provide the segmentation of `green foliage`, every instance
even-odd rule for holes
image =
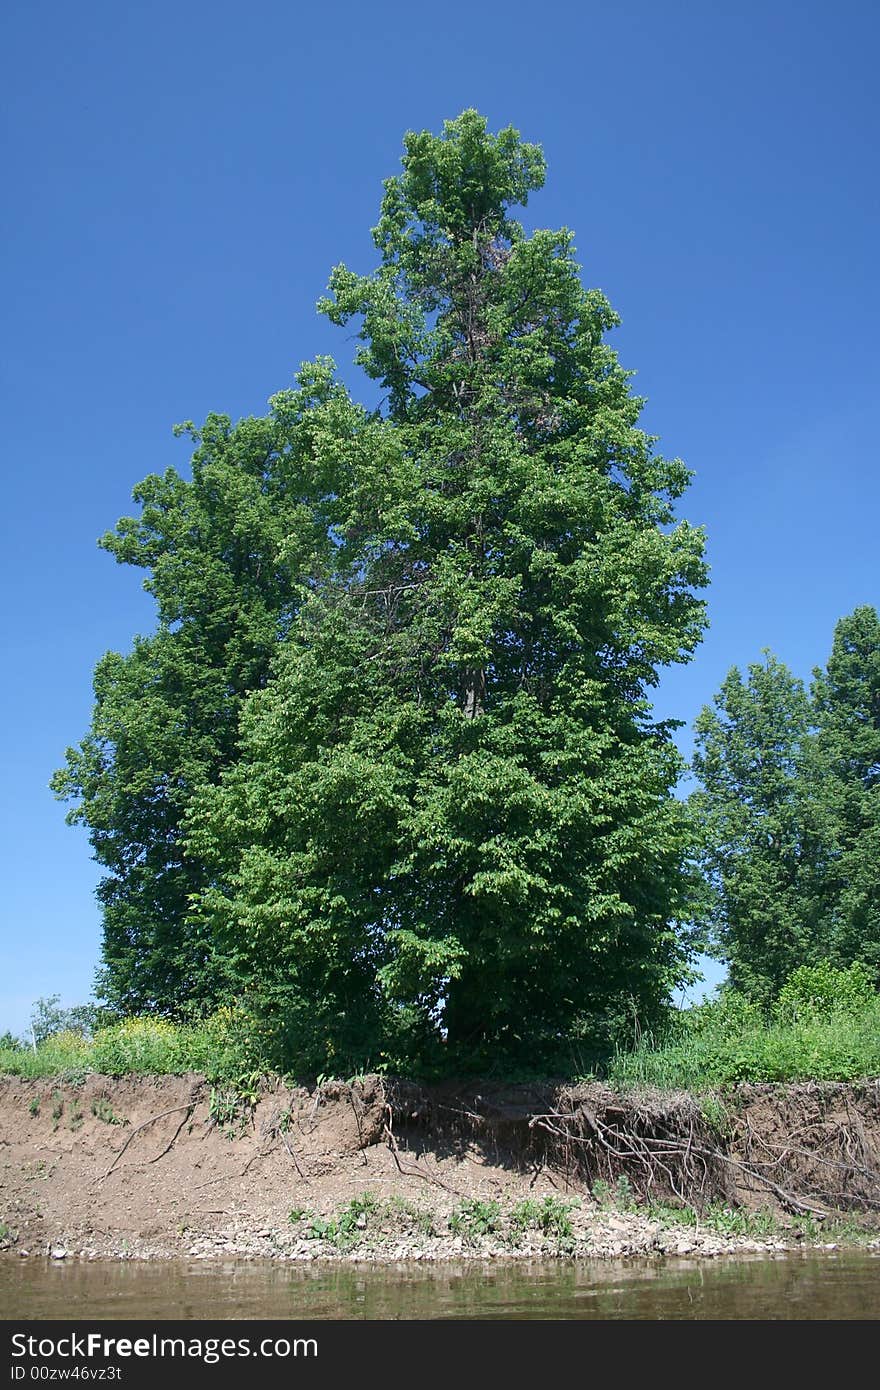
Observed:
[[[226,1072],[228,1052],[251,1052],[245,1065],[351,1074],[367,1065],[440,1071],[554,1062],[564,1048],[603,1049],[627,1018],[642,1028],[660,1020],[670,989],[688,978],[687,922],[694,916],[689,815],[672,793],[681,768],[669,723],[654,720],[650,696],[663,666],[690,660],[703,629],[704,536],[675,515],[691,475],[638,426],[642,405],[606,337],[619,321],[602,292],[583,289],[569,230],[525,232],[513,214],[544,184],[544,154],[509,127],[493,135],[478,112],[466,111],[438,134],[408,133],[400,176],[387,180],[374,240],[379,265],[366,277],[336,265],[321,310],[337,325],[357,324],[358,361],[387,394],[372,414],[352,402],[325,358],[306,366],[265,417],[178,427],[194,444],[188,479],[171,468],[134,488],[140,515],[122,518],[100,543],[118,562],[141,568],[157,606],[158,630],[98,662],[92,726],[52,782],[105,868],[102,996],[119,1015],[189,1021],[191,1032],[150,1030],[142,1019],[97,1029],[91,1056],[109,1070],[174,1070],[200,1056],[218,1006],[235,999],[247,1035],[204,1061]]]
[[[603,1179],[596,1179],[591,1185],[591,1194],[595,1202],[604,1209],[628,1212],[634,1210],[637,1205],[630,1180],[626,1174],[622,1173],[618,1176],[613,1185]]]
[[[534,1199],[526,1199],[515,1205],[510,1214],[510,1239],[512,1244],[519,1244],[527,1231],[534,1229],[553,1242],[561,1249],[571,1249],[574,1244],[574,1232],[571,1221],[571,1213],[579,1204],[578,1200],[567,1201],[552,1195],[547,1195],[539,1201]]]
[[[226,977],[211,940],[189,916],[190,899],[207,881],[203,862],[184,852],[180,826],[196,787],[215,780],[235,755],[239,709],[246,694],[265,683],[274,651],[311,585],[334,561],[333,528],[341,519],[337,470],[347,468],[346,443],[364,415],[333,381],[331,365],[321,361],[300,371],[297,390],[278,392],[266,417],[233,422],[223,415],[210,415],[202,428],[178,427],[195,444],[189,481],[172,469],[148,477],[133,490],[141,515],[123,518],[99,543],[120,562],[146,570],[145,587],[156,598],[159,626],[152,636],[136,639],[130,654],[106,653],[95,670],[95,706],[89,731],[51,783],[58,796],[74,803],[68,820],[88,826],[96,859],[107,871],[99,890],[104,916],[102,994],[119,1013],[203,1011],[216,1002]]]
[[[681,1203],[651,1200],[645,1204],[645,1214],[663,1229],[678,1228],[685,1225],[698,1225],[700,1218],[695,1208],[689,1205]]]
[[[723,986],[716,998],[685,1010],[674,1022],[673,1032],[676,1024],[683,1035],[695,1038],[709,1036],[735,1044],[741,1037],[762,1027],[766,1016],[763,1010],[752,998],[729,986]]]
[[[60,1006],[60,995],[56,994],[49,997],[37,999],[31,1014],[29,1031],[34,1044],[38,1045],[55,1036],[67,1033],[90,1037],[100,1022],[101,1011],[94,1006],[81,1005],[65,1009]]]
[[[346,1251],[365,1241],[380,1241],[397,1238],[402,1231],[424,1237],[432,1237],[438,1235],[437,1220],[433,1212],[396,1195],[383,1202],[370,1193],[364,1193],[355,1197],[335,1214],[328,1216],[315,1215],[306,1208],[293,1208],[288,1217],[293,1225],[309,1222],[302,1233],[304,1239],[326,1241],[340,1251]]]
[[[773,1213],[762,1211],[751,1211],[741,1208],[735,1208],[715,1203],[707,1206],[699,1215],[699,1223],[704,1227],[725,1236],[742,1236],[758,1239],[775,1236],[780,1233],[779,1222]]]
[[[831,1018],[841,1015],[857,1016],[868,1010],[876,1000],[873,974],[860,960],[845,969],[835,969],[827,960],[813,966],[805,965],[794,971],[781,990],[775,1005],[776,1016],[781,1020],[796,1021],[800,1019]]]
[[[240,1138],[253,1123],[253,1113],[259,1099],[262,1077],[258,1071],[236,1077],[232,1085],[212,1086],[209,1099],[209,1119],[230,1139]],[[289,1128],[290,1112],[286,1111],[287,1123],[278,1127],[284,1129]]]
[[[727,675],[712,709],[704,708],[696,723],[693,768],[703,787],[692,794],[689,804],[702,830],[703,867],[713,894],[707,915],[716,944],[729,963],[731,984],[766,1002],[811,948],[809,925],[803,914],[805,855],[803,820],[803,756],[810,723],[809,701],[801,682],[768,651],[763,664],[750,665],[746,682],[735,667]]]
[[[433,1212],[395,1194],[387,1201],[388,1214],[407,1230],[416,1234],[432,1238],[438,1234],[438,1224]]]
[[[701,1091],[737,1082],[825,1080],[850,1081],[880,1075],[880,998],[865,986],[863,967],[837,973],[823,968],[795,971],[774,1006],[766,1012],[749,999],[729,989],[717,1001],[686,1010],[661,1039],[645,1039],[634,1049],[618,1052],[607,1070],[610,1081],[622,1087],[650,1085],[666,1089],[688,1089]],[[841,994],[836,1000],[830,992],[842,978]]]
[[[94,1116],[105,1124],[126,1126],[130,1123],[129,1119],[117,1115],[114,1110],[112,1104],[106,1096],[98,1096],[93,1099],[91,1109]]]
[[[721,1097],[712,1093],[699,1095],[699,1107],[703,1118],[718,1140],[723,1140],[730,1134],[732,1126],[732,1116],[728,1106]]]
[[[837,624],[826,669],[814,671],[813,696],[817,732],[812,751],[811,777],[815,830],[823,849],[822,871],[815,888],[813,911],[822,923],[824,954],[838,968],[860,960],[868,967],[876,986],[880,981],[880,802],[880,617],[874,607],[860,606]]]
[[[703,913],[719,953],[730,962],[730,982],[767,1006],[785,980],[798,966],[845,968],[862,961],[875,987],[880,979],[880,791],[880,617],[866,605],[838,622],[826,671],[816,670],[809,695],[783,664],[767,652],[764,665],[751,665],[746,683],[735,668],[728,674],[712,709],[704,709],[697,721],[694,770],[703,785],[689,799],[695,821],[701,826],[702,862],[710,892]]]
[[[448,1227],[454,1234],[462,1236],[469,1241],[474,1242],[485,1236],[498,1233],[502,1227],[502,1217],[500,1204],[494,1200],[474,1199],[463,1199],[456,1207],[448,1219]]]
[[[619,1210],[626,1211],[634,1210],[636,1204],[631,1183],[627,1175],[623,1173],[618,1176],[614,1185],[614,1204]]]
[[[211,1089],[209,1100],[209,1119],[229,1139],[241,1138],[251,1123],[254,1100],[251,1092],[244,1093],[237,1087],[215,1087]]]
[[[35,1052],[28,1048],[17,1049],[10,1054],[0,1054],[0,1065],[9,1072],[25,1076],[59,1076],[77,1072],[83,1064],[83,1060],[88,1053],[90,1044],[80,1033],[64,1031],[48,1038],[38,1046]]]
[[[614,1083],[626,1087],[645,1084],[701,1092],[736,1081],[853,1080],[880,1074],[880,1003],[865,967],[857,964],[844,971],[825,966],[798,969],[785,984],[776,1002],[766,1010],[734,989],[724,989],[717,1000],[672,1015],[663,1032],[645,1034],[616,1051],[602,1072]],[[225,1119],[237,1127],[255,1103],[262,1075],[272,1069],[270,1061],[259,1056],[250,1018],[226,1010],[198,1025],[177,1025],[156,1018],[133,1019],[99,1031],[91,1041],[72,1033],[53,1035],[37,1048],[0,1051],[0,1071],[28,1077],[62,1077],[72,1085],[92,1072],[111,1075],[204,1073],[214,1080],[217,1094],[228,1096],[232,1114]],[[729,1121],[724,1104],[710,1095],[703,1095],[701,1103],[710,1125],[722,1131]],[[56,1090],[53,1114],[59,1120],[63,1107],[62,1093]],[[283,1111],[278,1122],[283,1128],[291,1122]]]
[[[803,1235],[807,1235],[810,1223],[800,1218],[790,1226],[784,1226],[773,1213],[761,1210],[751,1211],[744,1208],[727,1206],[719,1203],[710,1203],[700,1210],[688,1205],[659,1202],[649,1202],[646,1208],[646,1214],[664,1228],[675,1228],[687,1225],[712,1231],[727,1237],[740,1236],[756,1240],[782,1238],[793,1228]],[[820,1233],[814,1222],[810,1234],[815,1237]]]
[[[336,266],[323,309],[335,323],[359,322],[360,362],[389,393],[381,414],[363,422],[349,450],[335,565],[291,620],[268,682],[242,708],[239,758],[188,806],[186,853],[205,866],[209,883],[194,899],[203,938],[213,940],[240,994],[249,991],[280,1053],[345,1074],[371,1055],[391,1066],[475,1067],[525,1058],[544,1065],[568,1036],[592,1045],[628,1009],[650,1020],[686,967],[677,924],[688,916],[687,817],[671,792],[680,768],[669,727],[652,722],[648,696],[662,665],[688,659],[702,632],[703,537],[673,516],[689,477],[681,462],[661,459],[637,423],[641,405],[604,336],[618,321],[602,294],[582,289],[568,231],[524,234],[510,212],[544,181],[543,156],[509,129],[492,136],[478,113],[466,112],[441,133],[407,136],[401,176],[388,181],[374,237],[381,265],[367,277]]]
[[[364,1238],[371,1220],[379,1210],[380,1204],[373,1194],[365,1193],[352,1199],[335,1217],[325,1218],[314,1216],[304,1234],[306,1239],[322,1240],[330,1243],[338,1250],[342,1251],[350,1249]]]
[[[181,1072],[187,1069],[190,1062],[199,1058],[201,1039],[195,1030],[179,1027],[159,1018],[131,1018],[100,1031],[96,1036],[89,1060],[94,1069],[102,1074],[121,1075],[131,1072],[162,1074]],[[204,1070],[204,1064],[196,1069]]]
[[[555,1068],[566,1054],[593,1060],[617,1043],[616,1075],[691,1073],[702,1080],[860,1074],[875,1064],[870,996],[880,977],[880,621],[867,605],[838,622],[828,663],[809,691],[769,652],[743,676],[735,667],[696,724],[696,789],[686,808],[672,794],[681,767],[669,723],[654,720],[650,696],[664,666],[689,660],[702,634],[703,535],[675,516],[690,474],[638,426],[642,405],[606,337],[619,321],[602,292],[583,289],[569,230],[525,232],[514,215],[545,182],[543,151],[469,110],[434,133],[408,133],[400,173],[385,182],[370,275],[336,265],[320,309],[335,325],[356,324],[359,363],[385,394],[372,413],[351,401],[328,358],[306,365],[262,417],[177,427],[193,444],[189,478],[171,468],[136,485],[137,516],[125,517],[99,543],[120,563],[141,568],[157,607],[157,630],[97,663],[92,726],[52,780],[103,865],[103,1010],[61,1008],[57,994],[34,1006],[31,1050],[0,1038],[0,1066],[23,1075],[203,1071],[246,1094],[264,1069],[319,1072]],[[703,934],[729,963],[732,991],[669,1028],[666,1002]]]
[[[81,1081],[88,1072],[111,1075],[144,1074],[182,1074],[192,1071],[238,1086],[245,1097],[253,1094],[255,1069],[271,1070],[271,1063],[260,1050],[263,1041],[251,1018],[242,1011],[223,1009],[198,1024],[176,1024],[154,1017],[129,1019],[98,1030],[91,1040],[71,1031],[50,1036],[36,1049],[0,1050],[0,1071],[27,1077],[62,1076],[70,1082]]]

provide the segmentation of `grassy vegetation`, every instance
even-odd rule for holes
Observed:
[[[398,1197],[382,1200],[372,1193],[362,1193],[328,1215],[318,1215],[304,1207],[293,1208],[288,1219],[301,1239],[329,1244],[339,1252],[351,1252],[359,1246],[380,1246],[404,1237],[432,1239],[453,1236],[476,1248],[486,1240],[514,1251],[528,1242],[561,1255],[576,1253],[579,1241],[588,1237],[590,1226],[588,1210],[577,1197],[568,1201],[554,1195],[521,1200],[510,1207],[494,1199],[463,1198],[447,1215]],[[857,1215],[821,1220],[811,1216],[784,1217],[767,1210],[749,1210],[714,1202],[699,1210],[692,1206],[662,1202],[637,1203],[626,1184],[594,1184],[592,1196],[603,1211],[645,1216],[663,1231],[705,1231],[721,1237],[768,1241],[857,1244],[876,1239],[876,1227]]]
[[[796,1240],[808,1243],[827,1243],[860,1244],[875,1240],[877,1233],[875,1225],[858,1215],[842,1215],[825,1221],[810,1215],[782,1216],[767,1210],[752,1210],[713,1202],[700,1211],[692,1207],[661,1203],[651,1203],[637,1209],[663,1228],[672,1229],[684,1226],[711,1232],[722,1237],[743,1237],[754,1240]],[[637,1210],[634,1205],[627,1210]]]
[[[539,1236],[561,1252],[571,1250],[576,1242],[570,1214],[582,1205],[578,1199],[566,1201],[554,1196],[520,1201],[505,1213],[497,1200],[462,1199],[447,1217],[398,1196],[382,1201],[369,1192],[355,1197],[331,1216],[317,1216],[305,1208],[294,1208],[288,1217],[303,1239],[328,1242],[338,1250],[347,1251],[367,1241],[378,1242],[404,1236],[436,1237],[450,1235],[461,1237],[467,1244],[478,1245],[485,1238],[492,1237],[515,1248],[522,1244],[530,1233]]]
[[[571,1213],[582,1204],[578,1198],[567,1201],[553,1195],[546,1195],[540,1201],[535,1199],[524,1199],[513,1208],[510,1217],[509,1242],[515,1245],[531,1231],[538,1231],[545,1237],[553,1239],[561,1249],[570,1248],[574,1245],[574,1232],[571,1220]]]
[[[845,1082],[880,1075],[880,999],[866,970],[858,964],[842,971],[824,965],[796,970],[769,1011],[733,991],[725,991],[718,1000],[672,1014],[664,1034],[641,1037],[636,1047],[622,1048],[591,1074],[625,1090],[639,1086],[707,1092],[738,1082],[825,1080]],[[219,1122],[238,1121],[241,1096],[254,1101],[255,1077],[277,1070],[277,1056],[245,1010],[224,1008],[200,1023],[178,1024],[155,1018],[132,1018],[97,1030],[91,1038],[70,1029],[55,1033],[33,1048],[0,1038],[0,1071],[28,1077],[58,1077],[75,1083],[90,1072],[109,1075],[202,1073],[225,1091],[214,1096]],[[235,1115],[220,1115],[224,1104],[237,1110]],[[295,1059],[290,1059],[289,1073],[297,1075]]]
[[[260,1068],[259,1041],[249,1029],[247,1019],[233,1010],[222,1010],[199,1024],[179,1024],[156,1018],[131,1018],[98,1030],[91,1039],[70,1029],[51,1035],[34,1049],[22,1045],[0,1047],[0,1072],[34,1078],[58,1076],[75,1083],[90,1073],[110,1075],[204,1073],[210,1080],[235,1083]]]
[[[731,990],[715,1001],[680,1012],[662,1038],[642,1038],[636,1047],[618,1051],[607,1068],[607,1079],[624,1089],[647,1084],[662,1089],[708,1090],[738,1082],[850,1081],[880,1075],[880,1001],[860,967],[837,971],[825,965],[796,970],[769,1013]]]
[[[130,1123],[127,1118],[117,1115],[107,1097],[101,1096],[93,1099],[91,1109],[94,1116],[101,1121],[109,1125],[116,1125],[125,1126]]]

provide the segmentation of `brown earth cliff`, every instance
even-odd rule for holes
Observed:
[[[710,1105],[686,1093],[617,1093],[602,1085],[506,1085],[476,1082],[428,1086],[373,1076],[306,1089],[268,1081],[247,1096],[213,1087],[201,1076],[112,1078],[90,1075],[81,1082],[0,1077],[0,1245],[17,1254],[100,1257],[240,1256],[282,1258],[426,1259],[547,1254],[610,1256],[656,1252],[715,1254],[737,1249],[784,1248],[802,1238],[804,1222],[819,1240],[840,1211],[870,1236],[880,1224],[880,1083],[738,1086]],[[701,1221],[701,1212],[730,1211],[729,1229]],[[739,1221],[738,1212],[769,1214],[766,1223]],[[677,1221],[673,1205],[692,1208]],[[338,1215],[350,1212],[340,1233]]]

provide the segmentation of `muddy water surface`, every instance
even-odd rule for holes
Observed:
[[[880,1319],[880,1252],[842,1251],[704,1261],[550,1262],[427,1266],[308,1265],[232,1262],[55,1262],[6,1256],[0,1259],[0,1316],[6,1319],[137,1318],[551,1319]]]

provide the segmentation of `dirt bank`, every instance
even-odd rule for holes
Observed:
[[[781,1248],[804,1239],[839,1241],[840,1213],[847,1213],[847,1232],[870,1241],[880,1224],[880,1083],[742,1086],[709,1103],[685,1094],[620,1095],[602,1087],[451,1085],[428,1087],[374,1077],[325,1084],[312,1091],[272,1083],[247,1098],[209,1086],[203,1077],[88,1077],[81,1083],[0,1077],[0,1244],[11,1254],[146,1258],[229,1255],[303,1259],[331,1257],[386,1259],[549,1254],[613,1256],[651,1252],[717,1254],[738,1249]],[[695,1209],[680,1220],[672,1209],[678,1203]]]

